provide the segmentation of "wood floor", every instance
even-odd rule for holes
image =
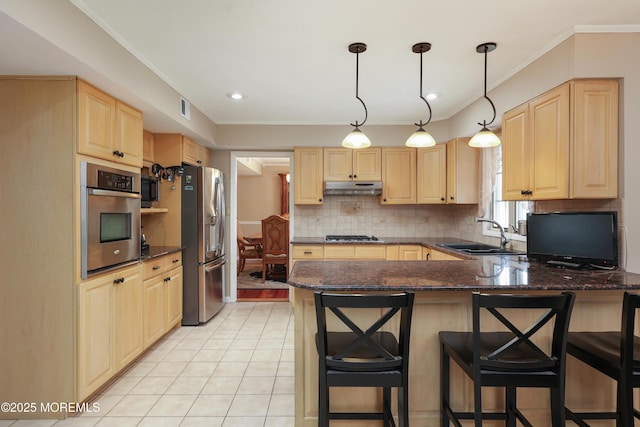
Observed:
[[[289,289],[237,289],[237,300],[240,301],[289,301]]]

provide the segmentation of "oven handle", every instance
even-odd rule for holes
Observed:
[[[128,198],[141,199],[141,195],[138,193],[132,193],[124,192],[109,190],[89,188],[87,189],[88,195],[101,196],[108,196],[113,197]]]

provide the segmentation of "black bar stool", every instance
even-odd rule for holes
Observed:
[[[516,388],[523,387],[550,388],[551,397],[551,418],[553,427],[565,426],[564,414],[566,337],[575,295],[569,292],[555,296],[519,295],[490,295],[474,293],[472,297],[473,307],[473,332],[455,332],[443,331],[439,333],[441,345],[441,394],[442,398],[441,427],[447,427],[452,420],[456,426],[461,426],[460,420],[474,420],[475,427],[481,427],[483,420],[505,420],[508,427],[516,427],[516,419],[526,426],[532,426],[516,406]],[[474,412],[454,411],[450,406],[450,358],[473,380],[474,396]],[[482,387],[505,387],[505,412],[482,412]],[[524,331],[517,327],[498,309],[537,310],[543,312],[542,316]],[[545,324],[552,321],[553,327],[551,349],[546,353],[532,341]],[[494,315],[486,320],[497,320],[511,332],[484,332],[481,327],[481,308]]]
[[[625,292],[623,300],[621,331],[587,332],[572,332],[568,334],[567,353],[578,359],[611,378],[617,381],[617,407],[615,412],[573,412],[566,408],[566,417],[582,427],[590,426],[583,420],[608,419],[616,419],[616,427],[626,427],[634,425],[634,417],[640,419],[640,414],[633,406],[633,388],[640,388],[640,339],[634,335],[636,311],[640,306],[640,295]]]
[[[391,411],[391,387],[398,388],[398,426],[408,427],[408,364],[410,329],[414,296],[413,292],[390,295],[356,294],[331,294],[315,292],[315,300],[317,327],[316,341],[319,357],[319,382],[318,427],[328,427],[330,420],[383,420],[384,426],[396,426]],[[366,413],[362,412],[330,412],[329,387],[376,387],[383,388],[383,412]],[[344,309],[365,309],[371,312],[375,309],[382,311],[382,317],[364,327],[346,315]],[[329,310],[340,322],[340,331],[327,331],[327,316]],[[389,322],[394,316],[399,318],[399,322]],[[354,317],[354,313],[349,311],[350,316]]]

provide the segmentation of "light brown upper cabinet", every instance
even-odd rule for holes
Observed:
[[[381,148],[368,148],[355,150],[346,148],[324,148],[324,181],[381,181]]]
[[[382,179],[383,185],[382,192],[380,199],[380,204],[415,204],[417,197],[416,148],[394,147],[386,147],[382,149]]]
[[[196,166],[210,166],[209,156],[210,158],[210,153],[208,149],[185,136],[182,137],[183,153],[183,162]]]
[[[104,92],[81,80],[78,80],[78,107],[79,111],[78,130],[78,153],[133,166],[142,167],[143,157],[142,152],[143,124],[142,113],[119,101]]]
[[[180,134],[154,134],[154,144],[157,152],[156,157],[162,153],[163,160],[158,160],[161,164],[162,161],[170,163],[173,165],[178,165],[182,162],[195,166],[210,166],[210,153],[208,149],[185,136]],[[163,164],[165,167],[171,165]]]
[[[571,198],[618,198],[618,81],[610,79],[604,80],[590,80],[575,80],[572,84],[574,106],[573,107],[573,133],[571,141],[571,165],[572,175],[570,193]]]
[[[417,204],[471,204],[478,203],[479,162],[480,154],[479,149],[467,146],[469,138],[456,138],[445,144],[439,144],[433,147],[417,149]]]
[[[447,144],[437,144],[436,146],[427,148],[417,148],[417,204],[445,204],[447,193]]]
[[[155,162],[154,161],[154,136],[151,132],[143,131],[143,161],[151,163]]]
[[[535,200],[581,198],[617,198],[618,158],[617,152],[618,102],[618,81],[605,79],[589,79],[568,82],[504,114],[502,122],[502,136],[503,200]]]
[[[308,148],[295,147],[294,150],[294,204],[319,205],[323,203],[323,148],[318,147]]]
[[[470,138],[456,138],[446,143],[447,156],[447,170],[446,174],[447,184],[447,204],[474,204],[478,203],[479,170],[480,149],[471,147],[468,144]]]

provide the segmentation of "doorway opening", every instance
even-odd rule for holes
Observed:
[[[237,242],[239,237],[247,237],[250,243],[260,243],[262,219],[274,214],[289,217],[289,234],[292,235],[293,225],[293,152],[265,152],[261,151],[251,152],[231,152],[230,219],[229,223],[230,275],[229,285],[230,294],[226,301],[289,301],[289,285],[275,277],[262,283],[262,260],[256,257],[245,259],[243,270],[239,264],[240,246]]]

